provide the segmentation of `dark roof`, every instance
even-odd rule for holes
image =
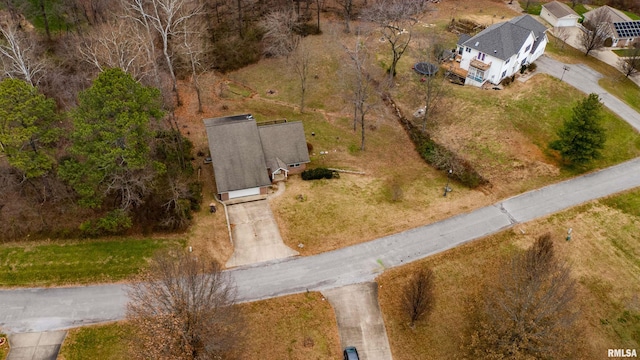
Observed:
[[[618,38],[635,38],[640,37],[640,19],[635,21],[623,22],[617,22],[613,23],[614,30],[615,30]]]
[[[522,15],[509,21],[495,24],[487,28],[475,36],[470,38],[460,45],[475,49],[484,53],[498,58],[504,60],[508,59],[519,51],[529,35],[533,32],[537,43],[534,45],[532,50],[536,48],[538,43],[542,41],[546,27],[529,15]]]
[[[579,17],[577,13],[567,5],[563,3],[556,1],[551,1],[553,2],[541,5],[545,8],[554,16],[559,19],[569,15],[573,15]]]
[[[298,163],[306,163],[310,162],[303,125],[302,122],[288,122],[270,125],[257,126],[262,143],[262,147],[264,152],[264,157],[267,163],[271,163],[273,160],[277,159],[288,165]]]
[[[458,44],[462,44],[466,41],[472,37],[468,34],[463,33],[462,35],[461,33],[458,39]]]
[[[258,187],[267,186],[271,183],[269,179],[261,142],[255,120],[249,114],[229,117],[209,119],[204,120],[207,133],[218,194],[235,190]]]

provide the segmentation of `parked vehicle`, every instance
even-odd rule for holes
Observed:
[[[358,352],[357,351],[355,347],[349,346],[351,347],[346,347],[343,352],[344,358],[344,360],[359,360]]]

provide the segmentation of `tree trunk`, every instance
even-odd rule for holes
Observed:
[[[241,1],[243,0],[237,0],[238,16],[238,29],[239,35],[241,39],[244,39],[243,29],[242,12],[242,6]]]
[[[50,42],[51,41],[51,37],[49,25],[45,8],[44,0],[40,0],[39,2],[42,18],[43,16],[43,22],[47,36],[47,38]]]

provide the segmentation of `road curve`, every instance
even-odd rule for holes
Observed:
[[[579,204],[640,186],[640,157],[606,169],[525,193],[479,209],[438,222],[368,242],[313,256],[268,262],[227,271],[238,287],[238,300],[252,301],[312,290],[323,290],[372,280],[385,269],[412,262],[510,227],[517,223],[525,222],[557,212]],[[127,298],[124,284],[60,288],[33,288],[0,290],[0,327],[6,332],[35,332],[64,329],[94,323],[118,320],[124,317]],[[640,115],[625,104],[608,94],[597,85],[598,73],[583,65],[574,65],[562,78],[562,63],[543,56],[537,61],[540,71],[555,76],[585,92],[598,92],[604,104],[640,131]]]

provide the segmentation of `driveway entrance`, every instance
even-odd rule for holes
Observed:
[[[251,264],[298,255],[299,253],[286,246],[283,242],[276,222],[267,200],[258,200],[256,201],[233,204],[226,207],[228,215],[234,252],[226,264],[227,267],[232,267]]]

